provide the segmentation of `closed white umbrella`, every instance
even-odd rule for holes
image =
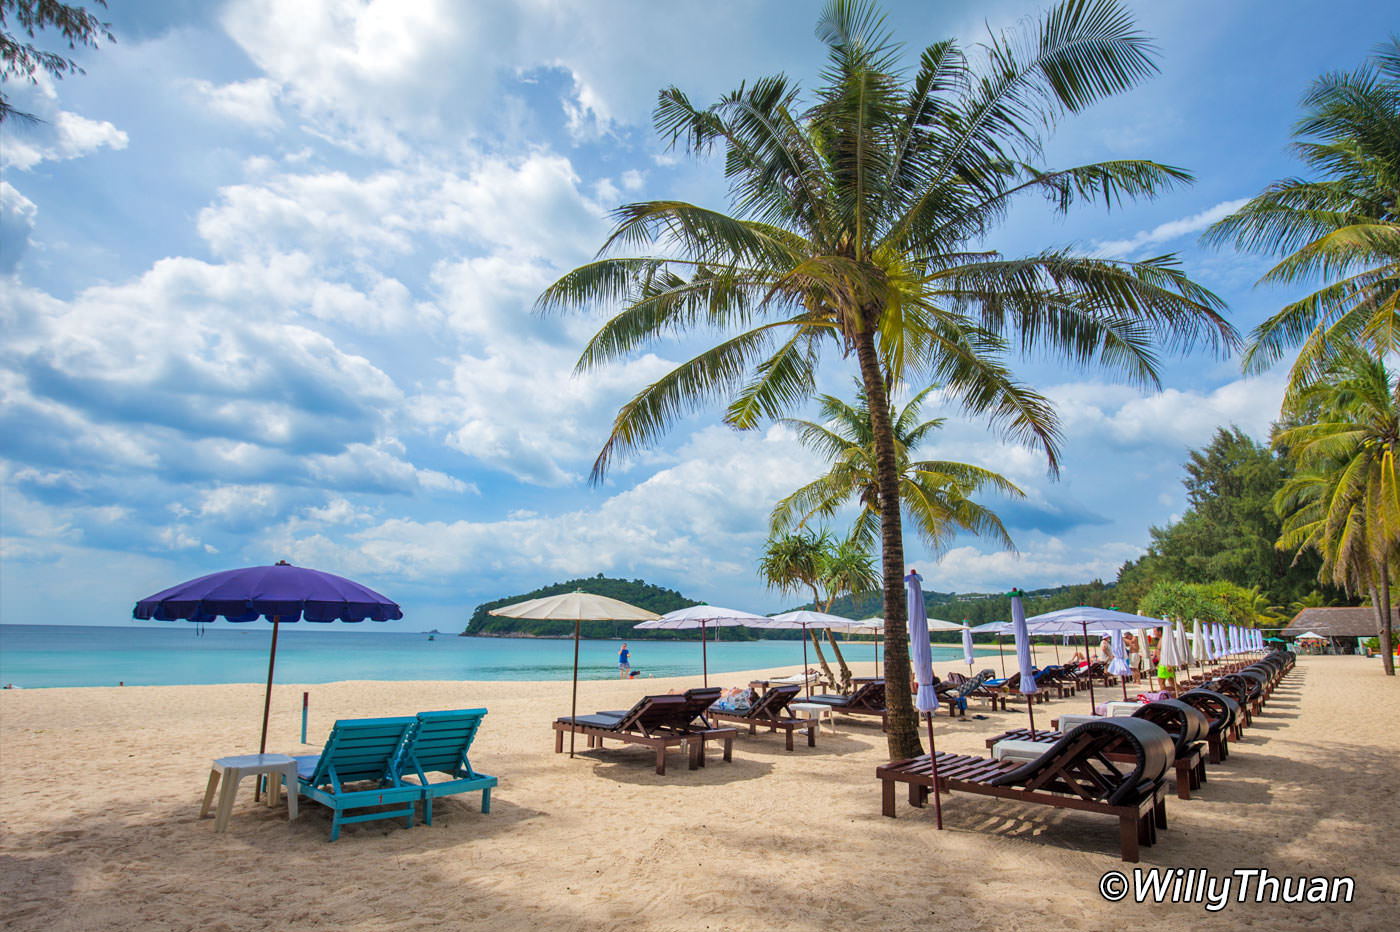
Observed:
[[[1143,669],[1145,663],[1150,663],[1150,640],[1148,634],[1148,630],[1144,628],[1140,628],[1136,630],[1136,635],[1139,647],[1138,656],[1138,662],[1139,670]]]
[[[962,625],[962,638],[964,657],[964,662],[971,668],[975,662],[975,658],[971,627],[967,625]],[[969,669],[969,674],[971,673],[971,669]]]
[[[1114,629],[1111,633],[1111,649],[1114,656],[1108,667],[1108,673],[1120,677],[1124,700],[1127,700],[1126,685],[1126,680],[1132,671],[1128,661],[1128,653],[1125,646],[1122,631]]]
[[[1039,691],[1035,679],[1029,644],[1029,635],[1027,631],[1027,622],[1022,603],[1022,591],[1014,588],[1010,594],[1013,633],[1020,676],[1019,689],[1027,698],[1027,705],[1032,737],[1035,733],[1033,710],[1033,695]]]
[[[1207,641],[1204,635],[1202,622],[1198,618],[1193,620],[1193,629],[1191,637],[1192,650],[1196,664],[1204,665],[1208,655],[1208,648]]]
[[[571,701],[571,718],[576,717],[577,679],[581,620],[654,620],[658,617],[655,613],[616,599],[578,590],[573,592],[530,600],[490,610],[489,614],[502,617],[543,620],[572,620],[574,624],[574,656]],[[574,755],[574,731],[570,730],[570,757]]]
[[[930,766],[933,784],[937,828],[942,829],[940,792],[938,784],[937,757],[934,745],[933,716],[940,704],[936,692],[927,624],[926,609],[921,587],[921,577],[912,569],[904,580],[906,584],[909,648],[918,689],[914,703],[917,710],[925,713],[928,725]]]
[[[1159,645],[1159,678],[1164,668],[1172,670],[1172,679],[1174,685],[1175,668],[1181,663],[1172,624],[1166,623],[1161,630]]]
[[[1188,667],[1191,663],[1193,658],[1185,631],[1185,626],[1183,620],[1179,618],[1175,620],[1174,629],[1181,665]]]

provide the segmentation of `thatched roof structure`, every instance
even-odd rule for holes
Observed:
[[[1358,607],[1307,608],[1298,613],[1289,625],[1281,632],[1284,637],[1294,637],[1309,631],[1328,637],[1372,637],[1379,634],[1375,610],[1369,605]],[[1400,632],[1400,617],[1392,608],[1392,628]]]

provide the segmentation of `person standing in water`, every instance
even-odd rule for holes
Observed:
[[[618,657],[620,673],[620,678],[628,678],[630,673],[630,655],[625,641],[621,646]]]

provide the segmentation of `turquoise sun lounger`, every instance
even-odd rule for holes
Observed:
[[[422,786],[403,783],[395,769],[418,724],[418,719],[409,717],[337,720],[320,755],[296,756],[298,772],[297,792],[333,810],[330,842],[337,839],[342,825],[386,819],[403,818],[406,829],[413,827],[415,804],[424,795]]]
[[[417,725],[395,769],[405,784],[419,790],[424,804],[424,823],[432,825],[432,802],[435,797],[481,791],[481,813],[489,813],[491,789],[499,783],[496,777],[478,773],[472,768],[467,755],[487,710],[481,709],[423,712],[416,717]],[[432,783],[428,777],[433,774],[445,774],[449,779]]]

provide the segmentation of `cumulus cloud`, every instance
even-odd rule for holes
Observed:
[[[37,212],[37,206],[7,182],[0,180],[0,274],[8,275],[14,272],[29,246]]]
[[[1100,242],[1093,245],[1092,250],[1095,255],[1112,258],[1131,258],[1149,247],[1155,247],[1192,233],[1198,233],[1242,207],[1249,199],[1236,199],[1217,204],[1191,216],[1165,222],[1149,230],[1141,231],[1125,239]]]
[[[26,171],[30,170],[44,161],[63,160],[79,158],[105,146],[116,150],[125,149],[128,143],[127,133],[118,129],[110,122],[92,120],[72,112],[60,111],[52,121],[28,128],[23,135],[12,129],[7,131],[5,144],[0,150],[0,164]]]
[[[281,128],[283,121],[277,109],[277,99],[281,89],[276,82],[266,78],[258,78],[251,80],[218,85],[202,80],[193,82],[193,86],[206,105],[216,113],[230,120],[257,129],[270,130]]]

